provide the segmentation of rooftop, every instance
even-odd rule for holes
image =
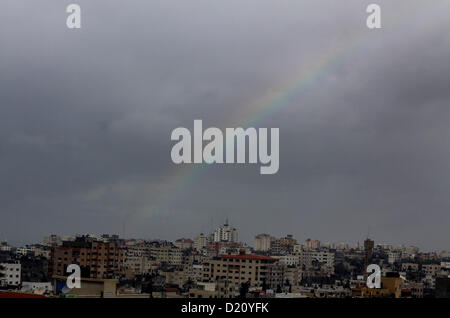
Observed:
[[[272,261],[276,261],[279,259],[275,258],[266,256],[251,254],[237,254],[235,255],[222,255],[221,258],[225,258],[230,259],[228,258],[237,259],[256,260],[263,260]]]

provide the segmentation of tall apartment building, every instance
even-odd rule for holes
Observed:
[[[8,241],[3,241],[1,242],[0,243],[0,251],[8,252],[12,250],[12,246],[11,246],[6,242]]]
[[[441,270],[441,265],[439,264],[423,264],[422,267],[422,272],[426,275],[430,275],[428,276],[435,277]]]
[[[141,275],[149,272],[151,263],[150,258],[150,246],[145,243],[139,243],[129,246],[122,246],[120,249],[120,273],[127,278],[132,278],[137,275]]]
[[[276,256],[279,260],[279,263],[288,266],[298,266],[299,264],[299,259],[300,259],[298,254],[288,254],[284,255]]]
[[[193,248],[194,243],[195,242],[190,239],[186,238],[180,238],[175,241],[175,246],[181,249],[189,249]]]
[[[364,264],[365,268],[369,265],[373,254],[374,245],[374,241],[367,238],[364,242],[364,249],[365,253]],[[365,270],[364,271],[365,273]]]
[[[310,268],[313,264],[313,262],[317,262],[324,265],[331,270],[333,270],[334,266],[334,260],[335,256],[334,253],[325,251],[317,250],[304,250],[298,253],[299,257],[299,263],[301,266],[305,266],[306,268]]]
[[[254,250],[257,251],[264,251],[262,252],[269,251],[271,248],[271,236],[268,234],[259,234],[255,236],[254,241]]]
[[[183,255],[181,249],[169,244],[165,245],[154,245],[150,247],[150,254],[151,258],[155,260],[158,263],[166,263],[172,265],[177,265],[183,263]]]
[[[194,240],[194,249],[198,250],[196,251],[201,251],[207,247],[210,242],[210,240],[209,236],[202,233],[201,234],[197,236]]]
[[[310,249],[316,249],[320,248],[320,241],[316,239],[312,239],[308,238],[305,242],[305,248]]]
[[[302,272],[299,267],[295,267],[287,266],[279,262],[277,262],[272,264],[268,265],[268,273],[266,285],[269,288],[275,291],[280,289],[283,291],[288,292],[290,288],[299,286],[302,278]]]
[[[294,246],[297,245],[297,241],[294,239],[292,235],[287,235],[286,237],[280,238],[275,239],[271,244],[271,250],[272,254],[276,255],[292,253],[294,249]]]
[[[204,273],[203,278],[205,282],[226,281],[229,286],[234,289],[234,294],[238,295],[242,283],[249,282],[251,287],[261,287],[264,281],[266,281],[268,277],[268,265],[275,263],[278,259],[270,257],[250,254],[245,254],[241,253],[236,255],[226,255],[213,259],[205,261],[203,264]]]
[[[222,226],[217,228],[214,233],[214,242],[237,242],[238,240],[238,235],[237,230],[229,225],[227,220],[227,222]]]
[[[72,241],[64,241],[61,246],[51,247],[50,260],[48,266],[50,276],[54,275],[67,276],[66,269],[71,264],[75,264],[80,265],[82,277],[89,278],[113,278],[119,273],[119,250],[115,243],[98,241],[85,237],[79,237]]]
[[[53,235],[45,236],[43,240],[43,245],[50,246],[57,246],[62,244],[62,239],[58,235],[52,234]]]
[[[0,263],[0,286],[19,286],[21,282],[21,265],[18,261],[13,263]]]
[[[396,262],[400,261],[402,257],[402,255],[401,251],[395,250],[391,250],[393,251],[388,252],[388,263],[390,264],[394,264]]]

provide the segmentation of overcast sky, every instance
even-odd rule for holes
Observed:
[[[2,0],[0,6],[0,237],[15,245],[41,241],[47,234],[116,233],[130,237],[173,239],[198,235],[223,223],[227,217],[238,230],[240,239],[252,244],[254,235],[264,232],[276,236],[291,234],[301,242],[310,237],[332,242],[363,242],[370,224],[370,236],[378,243],[415,245],[427,250],[450,249],[450,6],[449,0],[374,1],[382,7],[382,30],[368,30],[365,24],[367,5],[373,1],[355,0],[340,1],[319,0],[127,0],[76,0],[82,10],[82,29],[67,30],[65,8],[71,1]],[[259,165],[220,165],[192,169],[172,164],[170,132],[181,125],[193,130],[193,119],[203,119],[203,126],[232,127],[248,124],[280,128],[280,171],[274,175],[259,175]],[[268,116],[259,116],[274,96],[290,96],[272,107]]]

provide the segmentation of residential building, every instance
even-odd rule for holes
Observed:
[[[184,238],[180,238],[175,241],[175,245],[176,247],[184,250],[185,249],[189,249],[193,248],[194,243],[195,242],[190,239]]]
[[[214,242],[237,242],[238,240],[238,235],[237,230],[229,225],[227,221],[224,225],[217,228],[214,233]]]
[[[236,255],[226,255],[213,259],[205,261],[203,265],[204,271],[204,281],[209,282],[214,282],[220,280],[226,280],[234,290],[235,295],[239,294],[239,289],[242,283],[248,282],[252,287],[261,287],[264,281],[266,281],[268,277],[268,265],[277,262],[276,258],[258,255],[241,253]]]
[[[21,283],[21,264],[18,262],[12,262],[10,263],[0,263],[0,286],[19,286]]]
[[[65,276],[67,268],[70,264],[75,264],[80,265],[82,277],[91,278],[106,278],[104,279],[114,278],[119,272],[119,250],[115,243],[98,241],[85,237],[79,237],[72,241],[63,241],[62,246],[51,247],[50,261],[48,267],[50,276],[55,275]]]
[[[256,251],[260,251],[265,252],[270,250],[271,248],[271,236],[268,234],[259,234],[255,236],[254,241],[254,250]]]

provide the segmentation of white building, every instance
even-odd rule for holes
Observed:
[[[299,265],[300,258],[298,254],[287,254],[289,255],[284,255],[274,256],[274,257],[279,259],[279,263],[288,266],[295,266]]]
[[[305,248],[310,249],[318,249],[320,246],[320,241],[316,239],[312,239],[308,238],[305,242]]]
[[[207,247],[209,242],[209,237],[206,235],[202,233],[201,234],[197,236],[194,240],[194,249],[197,249],[195,250],[200,251]]]
[[[257,251],[266,251],[270,250],[271,246],[271,238],[269,234],[258,234],[260,235],[256,235],[254,239],[254,250]]]
[[[12,250],[12,247],[9,245],[8,245],[7,241],[2,241],[4,242],[0,242],[0,251],[4,251],[8,252]]]
[[[299,253],[299,261],[300,265],[311,266],[313,261],[315,261],[325,265],[331,270],[334,266],[334,261],[335,255],[333,254],[335,253],[318,250],[304,250]]]
[[[236,242],[238,241],[238,237],[237,230],[229,225],[227,221],[223,226],[217,228],[214,233],[214,241],[217,242]]]
[[[0,263],[0,285],[7,286],[19,286],[21,282],[21,264],[19,263]]]
[[[388,263],[390,264],[394,264],[396,262],[400,261],[402,257],[402,253],[399,251],[393,250],[395,251],[390,251],[388,254]]]
[[[425,264],[423,265],[422,266],[422,270],[425,275],[430,275],[428,276],[434,277],[439,273],[441,269],[441,265],[439,264]]]
[[[58,235],[52,234],[53,235],[45,236],[43,240],[43,244],[47,246],[58,246],[62,244],[62,239]]]
[[[26,245],[27,246],[17,248],[16,250],[16,254],[21,255],[34,255],[34,248],[35,247]]]

